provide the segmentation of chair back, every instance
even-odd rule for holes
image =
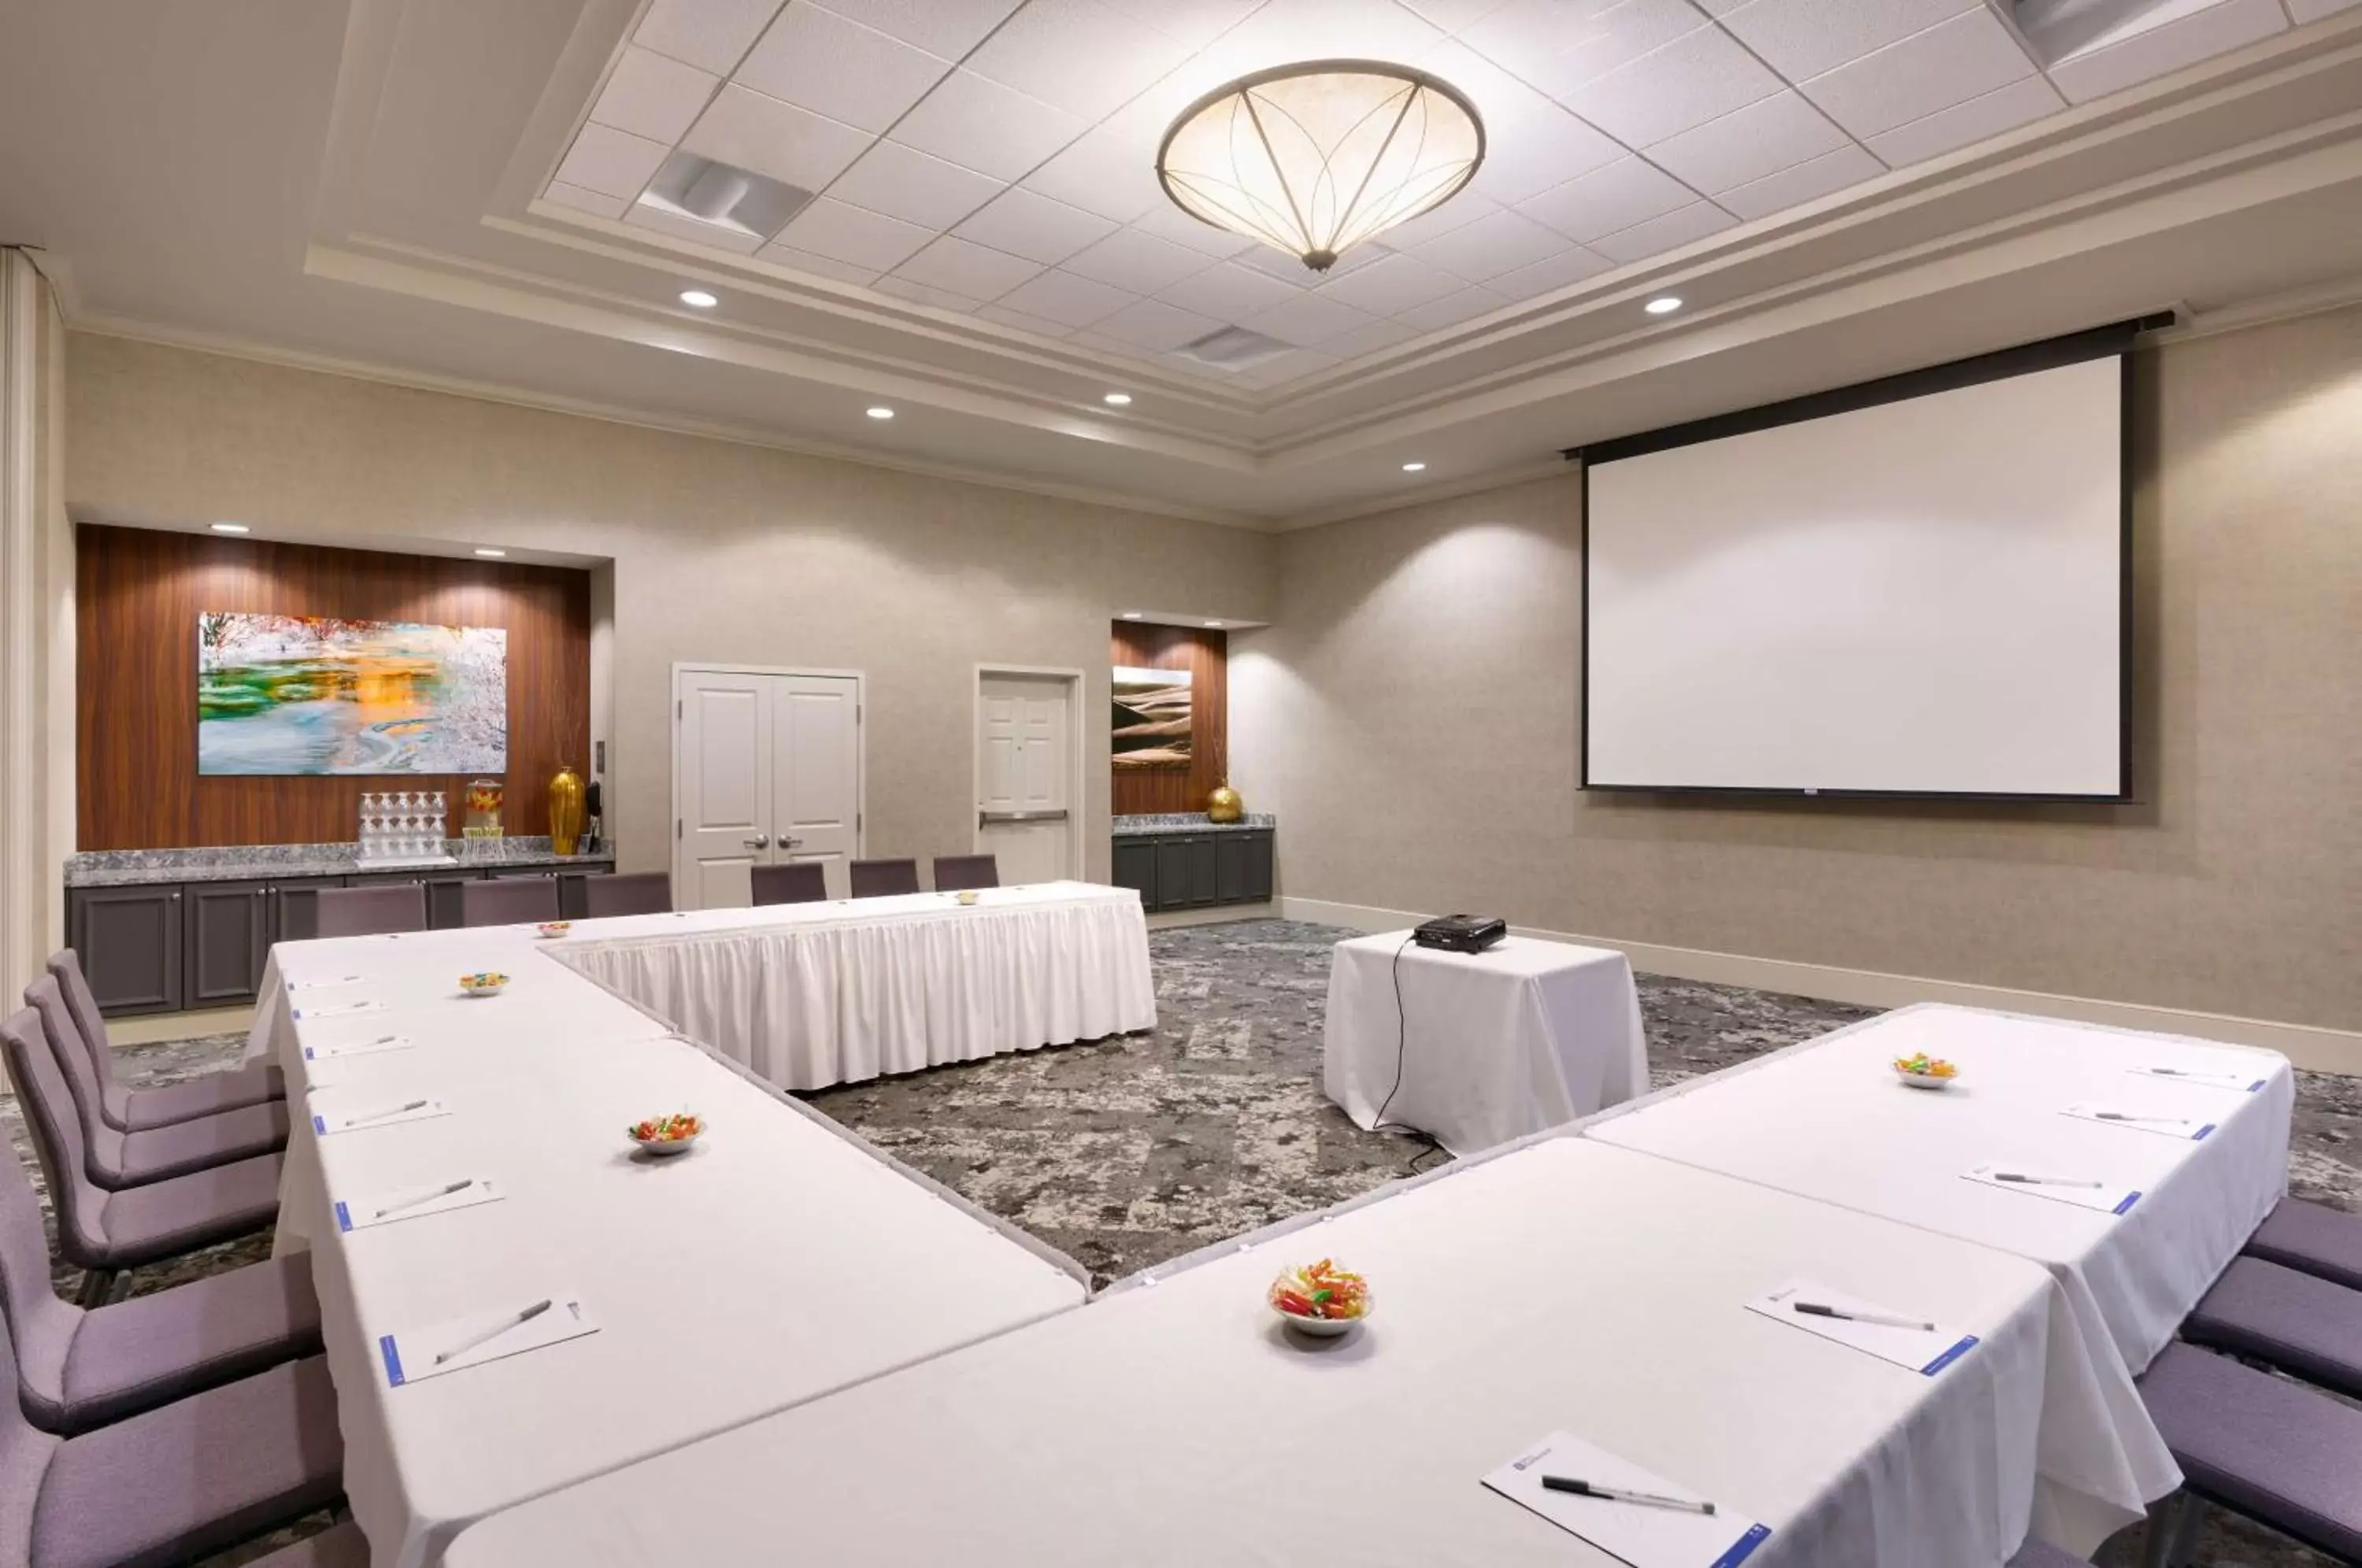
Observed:
[[[817,862],[793,862],[785,864],[753,867],[751,873],[752,902],[757,906],[826,900],[827,895],[823,864]]]
[[[54,1453],[62,1446],[63,1440],[33,1429],[19,1397],[8,1392],[22,1384],[7,1320],[0,1318],[0,1568],[30,1568],[37,1507]]]
[[[517,877],[460,883],[462,924],[469,927],[551,922],[559,918],[557,886],[554,877]]]
[[[988,854],[934,857],[933,864],[933,886],[939,891],[989,889],[998,887],[996,856]]]
[[[106,1241],[102,1218],[106,1197],[86,1176],[84,1148],[77,1114],[38,1011],[28,1007],[0,1023],[0,1055],[5,1057],[57,1220],[59,1254],[66,1261],[84,1269],[105,1267]]]
[[[850,863],[851,895],[855,898],[880,897],[918,893],[920,889],[916,859],[855,859]]]
[[[7,1159],[0,1175],[0,1324],[16,1344],[17,1389],[28,1413],[45,1425],[56,1426],[65,1419],[64,1368],[73,1335],[84,1313],[80,1308],[59,1297],[53,1286],[50,1262],[39,1200],[28,1173],[20,1162]],[[0,1384],[0,1403],[6,1400],[5,1384]]]
[[[669,876],[666,871],[594,876],[584,879],[586,914],[590,917],[668,913],[673,910]]]
[[[426,889],[422,882],[401,882],[321,890],[316,896],[316,934],[320,939],[420,932],[428,929]]]
[[[95,1068],[108,1123],[120,1126],[128,1122],[130,1090],[117,1080],[108,1035],[104,1019],[74,951],[69,947],[51,955],[45,964],[48,974],[58,984],[77,1032]]]
[[[84,1168],[91,1180],[107,1186],[119,1186],[125,1165],[126,1134],[105,1119],[103,1088],[55,977],[44,974],[26,988],[25,999],[37,1011],[50,1047],[69,1090],[69,1109],[78,1116],[84,1150]]]

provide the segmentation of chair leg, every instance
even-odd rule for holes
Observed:
[[[2159,1502],[2145,1527],[2142,1543],[2141,1568],[2180,1568],[2189,1558],[2204,1517],[2205,1506],[2200,1499],[2185,1492],[2178,1492]]]
[[[2169,1568],[2182,1568],[2194,1561],[2200,1533],[2207,1514],[2207,1505],[2202,1498],[2184,1493],[2184,1503],[2169,1551]]]
[[[86,1309],[94,1309],[106,1304],[116,1284],[116,1275],[111,1271],[97,1269],[84,1269],[77,1299],[78,1305]]]

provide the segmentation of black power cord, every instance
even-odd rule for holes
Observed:
[[[1400,959],[1405,949],[1415,940],[1416,933],[1406,935],[1395,951],[1391,962],[1391,977],[1397,1014],[1397,1066],[1393,1085],[1378,1108],[1370,1129],[1374,1133],[1386,1129],[1385,1112],[1403,1083],[1407,1054],[1407,1015],[1400,980]],[[1406,1166],[1406,1175],[1419,1174],[1420,1162],[1438,1153],[1450,1154],[1432,1134],[1406,1123],[1395,1123],[1396,1127],[1413,1134],[1427,1145],[1412,1157]]]

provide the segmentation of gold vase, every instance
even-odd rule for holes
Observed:
[[[583,821],[583,781],[569,765],[563,765],[548,786],[549,834],[554,854],[568,856],[575,853]]]
[[[1207,814],[1209,821],[1218,823],[1236,823],[1242,820],[1243,813],[1243,804],[1241,797],[1225,780],[1210,792],[1207,803]]]

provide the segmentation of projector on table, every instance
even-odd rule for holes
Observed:
[[[1417,944],[1424,947],[1473,954],[1481,952],[1504,939],[1507,933],[1506,922],[1501,918],[1456,913],[1437,918],[1417,927],[1413,936]]]

